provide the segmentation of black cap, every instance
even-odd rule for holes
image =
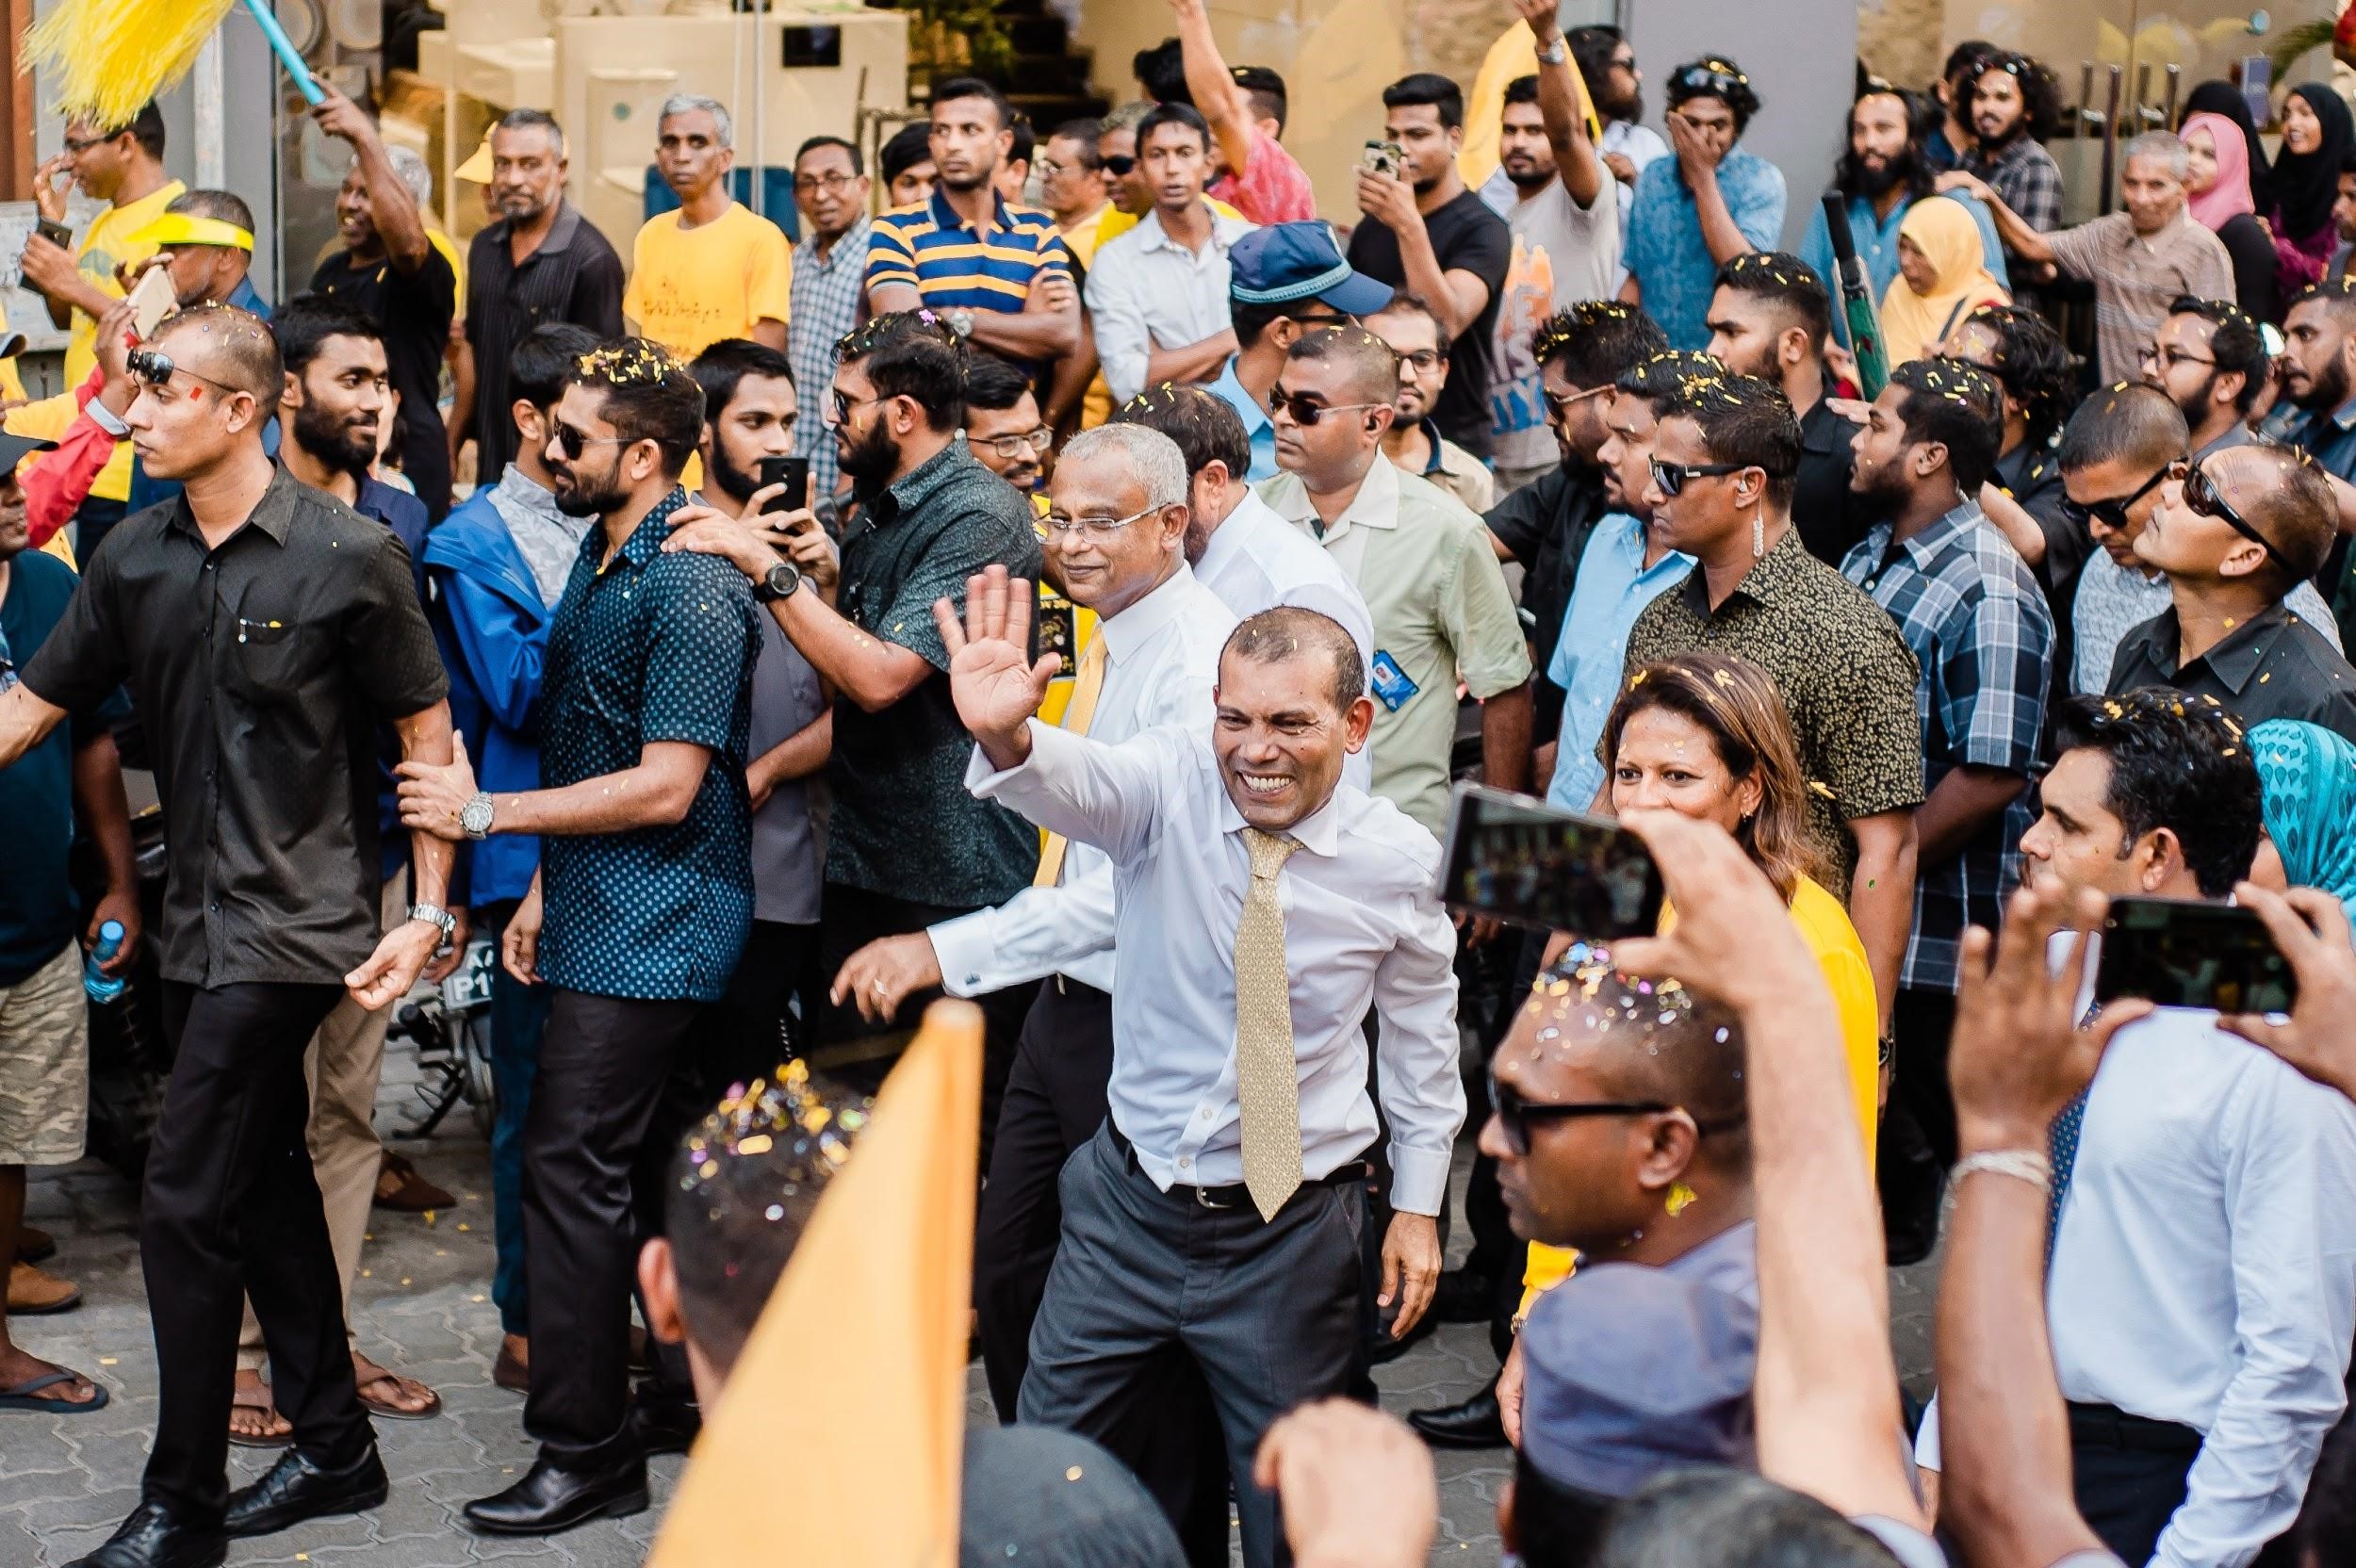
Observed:
[[[57,444],[54,441],[0,432],[0,473],[12,473],[26,456],[34,452],[55,450]]]

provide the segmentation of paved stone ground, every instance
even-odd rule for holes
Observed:
[[[655,1509],[634,1519],[600,1523],[548,1541],[504,1541],[469,1536],[456,1522],[462,1502],[502,1486],[531,1462],[520,1429],[521,1399],[489,1381],[500,1329],[487,1292],[493,1256],[486,1149],[461,1108],[432,1140],[394,1139],[434,1178],[461,1196],[460,1207],[427,1218],[379,1212],[353,1306],[364,1350],[442,1392],[446,1410],[431,1422],[379,1422],[379,1437],[395,1487],[386,1506],[364,1517],[315,1523],[273,1538],[232,1544],[230,1564],[367,1563],[369,1568],[446,1568],[502,1559],[597,1568],[625,1568],[642,1561],[683,1461],[666,1458],[653,1464]],[[0,1414],[0,1565],[60,1565],[99,1544],[133,1505],[155,1407],[155,1365],[134,1232],[137,1195],[109,1168],[91,1162],[34,1176],[29,1219],[58,1233],[61,1251],[50,1266],[83,1286],[87,1304],[73,1313],[11,1325],[27,1349],[90,1373],[114,1391],[110,1408],[89,1416]],[[1436,1563],[1491,1566],[1498,1560],[1494,1500],[1510,1470],[1506,1451],[1438,1454],[1442,1498]],[[1468,1396],[1492,1371],[1483,1328],[1449,1325],[1380,1374],[1385,1406],[1399,1413]],[[1910,1389],[1927,1393],[1931,1267],[1892,1273],[1893,1334]],[[379,1102],[378,1126],[390,1136],[416,1120],[415,1072],[398,1043]],[[273,1456],[232,1448],[232,1485],[257,1476]],[[978,1364],[969,1381],[975,1420],[990,1418]],[[1470,1154],[1460,1152],[1459,1183]]]

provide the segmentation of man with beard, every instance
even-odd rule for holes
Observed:
[[[991,564],[1036,581],[1041,558],[1029,501],[985,467],[959,438],[965,347],[942,324],[911,312],[879,316],[843,341],[829,396],[839,460],[863,513],[841,545],[839,608],[806,588],[798,572],[740,551],[731,531],[709,521],[680,530],[669,547],[722,552],[744,566],[759,565],[770,613],[838,697],[826,776],[833,795],[821,908],[820,973],[835,976],[851,955],[879,938],[908,934],[1006,901],[1033,880],[1039,858],[1038,834],[1009,809],[973,797],[963,786],[972,743],[949,699],[946,650],[931,613],[936,598],[962,599],[968,579]],[[1001,1090],[1032,991],[1020,988],[980,998],[990,1016],[983,1107],[986,1159]],[[838,986],[810,1023],[820,1043],[882,1032]],[[805,533],[815,519],[789,514],[779,527]]]
[[[1956,168],[1977,140],[1972,125],[1972,103],[1974,85],[1986,61],[1999,52],[1995,45],[1983,40],[1966,40],[1950,52],[1939,79],[1932,90],[1939,112],[1939,122],[1923,142],[1924,163],[1936,173]]]
[[[1912,204],[1935,196],[1934,173],[1916,137],[1917,102],[1911,95],[1876,82],[1857,97],[1849,115],[1847,146],[1836,166],[1833,188],[1842,197],[1849,227],[1867,275],[1873,300],[1879,302],[1899,275],[1898,231]],[[1827,286],[1837,276],[1827,218],[1820,203],[1814,206],[1797,256]],[[1948,196],[1964,204],[1981,231],[1985,265],[2000,285],[2007,282],[2001,242],[1986,207],[1965,193]],[[1844,348],[1851,347],[1845,318],[1836,318],[1833,331]]]
[[[2356,280],[2344,279],[2312,286],[2294,300],[2283,323],[2284,350],[2276,362],[2281,394],[2288,406],[2286,421],[2279,427],[2280,437],[2308,452],[2331,481],[2343,534],[2356,529]],[[2344,546],[2326,579],[2336,590],[2347,573]],[[2334,597],[2349,597],[2351,610],[2356,610],[2356,584]]]
[[[1956,165],[1959,170],[1987,183],[2029,229],[2041,233],[2058,228],[2062,222],[2063,185],[2057,164],[2042,143],[2057,130],[2059,119],[2058,89],[2051,72],[2040,62],[2019,53],[2002,52],[1983,59],[1971,91],[1971,115],[1974,139]],[[2045,261],[2006,235],[2009,254],[2031,263]]]
[[[1615,182],[1622,264],[1615,268],[1610,294],[1614,296],[1626,280],[1625,257],[1634,187],[1641,171],[1671,151],[1659,133],[1643,124],[1643,74],[1631,47],[1617,25],[1595,24],[1574,28],[1565,40],[1587,93],[1589,103],[1603,126],[1597,151]]]
[[[501,961],[518,977],[553,987],[524,1136],[524,1206],[532,1365],[523,1424],[540,1450],[530,1471],[503,1490],[465,1506],[467,1526],[492,1535],[541,1535],[646,1508],[646,1432],[631,1415],[628,1380],[630,1298],[641,1229],[650,1228],[666,1146],[648,1137],[662,1092],[704,1009],[723,998],[755,909],[746,782],[750,679],[761,639],[751,595],[739,572],[697,555],[664,552],[671,517],[687,504],[678,480],[703,430],[703,393],[682,364],[648,339],[626,338],[582,356],[552,414],[547,461],[563,509],[595,518],[551,626],[541,714],[541,789],[495,794],[480,791],[464,748],[448,767],[402,765],[403,821],[453,841],[513,832],[542,836],[540,873],[504,932]]]
[[[1434,73],[1416,73],[1384,89],[1384,137],[1402,150],[1397,174],[1362,167],[1355,173],[1358,208],[1365,218],[1351,233],[1346,256],[1354,270],[1425,300],[1442,327],[1441,347],[1452,359],[1456,371],[1434,403],[1432,417],[1438,431],[1484,459],[1490,448],[1488,400],[1497,320],[1513,249],[1511,230],[1464,183],[1456,163],[1464,137],[1462,93],[1452,81]]]
[[[1995,930],[2021,874],[2017,844],[2033,819],[2027,786],[2037,763],[2055,640],[2053,619],[2037,580],[1982,512],[1977,498],[1995,462],[2002,433],[2002,393],[1992,377],[1975,368],[1934,359],[1897,366],[1856,437],[1854,487],[1882,518],[1845,558],[1841,572],[1890,614],[1916,657],[1925,796],[1915,816],[1918,843],[1913,921],[1890,1020],[1896,1053],[1889,1122],[1879,1145],[1886,1227],[1927,1246],[1935,1237],[1941,1179],[1956,1159],[1956,1129],[1946,1065],[1966,926]]]
[[[506,367],[515,345],[539,325],[564,321],[586,327],[603,340],[623,333],[624,265],[603,236],[562,194],[568,166],[564,131],[546,111],[519,107],[500,118],[489,135],[493,176],[485,195],[499,217],[473,237],[467,257],[465,339],[458,384],[471,388],[471,400],[454,405],[450,426],[453,450],[470,434],[477,442],[476,483],[494,483],[517,448]]]
[[[993,183],[1013,144],[1012,109],[1001,91],[977,78],[958,77],[936,87],[930,108],[930,150],[939,173],[938,188],[921,204],[888,212],[874,221],[865,286],[875,316],[928,309],[939,314],[957,338],[1023,361],[1049,361],[1073,352],[1080,341],[1080,306],[1066,251],[1050,213],[1005,202]]]
[[[790,315],[799,324],[787,342],[797,385],[817,386],[831,374],[835,344],[856,325],[863,297],[863,281],[871,230],[868,209],[871,185],[859,146],[846,139],[821,135],[803,141],[794,159],[794,199],[802,220],[802,237],[794,250]],[[794,453],[811,461],[811,505],[830,514],[838,476],[830,433],[814,415],[796,421]]]
[[[1422,476],[1476,512],[1485,512],[1495,501],[1496,482],[1487,466],[1438,432],[1428,416],[1448,378],[1450,364],[1437,318],[1420,298],[1398,293],[1384,309],[1366,318],[1365,328],[1391,349],[1399,361],[1399,387],[1393,403],[1395,418],[1383,437],[1383,455],[1402,471]]]
[[[2151,348],[2141,357],[2144,382],[2170,396],[2185,417],[2194,462],[2216,451],[2255,440],[2247,418],[2264,384],[2269,358],[2257,321],[2232,302],[2186,297],[2174,302]]]
[[[450,262],[429,240],[418,201],[396,171],[375,124],[352,100],[322,82],[325,98],[312,112],[321,131],[350,144],[355,156],[335,199],[340,249],[322,258],[311,280],[311,290],[354,306],[375,322],[388,366],[391,387],[399,394],[399,430],[392,452],[434,522],[448,512],[450,502],[450,440],[439,411],[438,391],[458,283]],[[504,422],[505,402],[497,405]]]
[[[1516,0],[1538,46],[1538,73],[1506,85],[1499,142],[1499,168],[1513,197],[1501,209],[1514,240],[1497,320],[1488,412],[1499,485],[1508,493],[1542,476],[1559,461],[1546,409],[1542,378],[1531,349],[1537,331],[1552,313],[1580,300],[1610,298],[1618,286],[1621,245],[1617,189],[1588,134],[1564,41],[1548,0]]]

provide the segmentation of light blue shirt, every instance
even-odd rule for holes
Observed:
[[[1613,514],[1600,521],[1589,538],[1577,571],[1576,584],[1547,671],[1548,678],[1565,693],[1555,768],[1547,799],[1556,806],[1582,812],[1588,808],[1606,776],[1595,752],[1621,684],[1627,642],[1635,618],[1661,593],[1683,581],[1694,560],[1673,550],[1646,568],[1644,524],[1626,514]]]
[[[1711,336],[1706,320],[1718,270],[1705,240],[1693,196],[1675,157],[1663,157],[1646,166],[1639,174],[1631,207],[1625,261],[1641,288],[1643,309],[1663,327],[1674,349],[1702,351]],[[1733,222],[1751,245],[1763,252],[1776,248],[1786,212],[1786,186],[1779,169],[1738,146],[1729,151],[1716,172],[1718,186]]]
[[[1912,204],[1905,201],[1894,205],[1886,220],[1876,217],[1872,201],[1857,195],[1847,204],[1848,220],[1876,308],[1900,272],[1897,240],[1899,229]],[[1852,346],[1844,312],[1841,305],[1827,220],[1821,203],[1812,207],[1808,228],[1798,253],[1834,297],[1833,335],[1844,347]],[[1955,201],[1971,214],[1982,238],[1984,264],[1999,284],[2010,288],[2002,245],[1986,204],[1960,190],[1927,199]]]
[[[1275,455],[1275,435],[1268,409],[1244,389],[1236,374],[1237,356],[1231,356],[1220,375],[1207,389],[1229,403],[1240,416],[1250,439],[1252,461],[1247,482],[1254,483],[1275,477],[1279,471]]]

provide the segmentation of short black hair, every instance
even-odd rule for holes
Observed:
[[[1579,1568],[1648,1568],[1662,1563],[1742,1564],[1751,1568],[1884,1568],[1895,1560],[1882,1543],[1818,1499],[1747,1471],[1698,1466],[1661,1474],[1615,1505],[1595,1551]]]
[[[827,147],[839,147],[846,152],[854,175],[864,173],[864,158],[857,143],[844,138],[830,134],[819,134],[806,139],[795,151],[794,164],[797,167],[802,159],[813,151]]]
[[[1513,78],[1505,85],[1502,102],[1505,106],[1525,105],[1535,105],[1538,101],[1538,80],[1535,74]]]
[[[2173,688],[2151,687],[2114,696],[2074,695],[2063,698],[2053,710],[2052,732],[2054,757],[2085,748],[2103,753],[2110,766],[2103,805],[2121,823],[2123,835],[2117,852],[2122,858],[2144,835],[2165,827],[2175,836],[2202,895],[2221,898],[2250,872],[2263,828],[2261,781],[2241,722],[2211,697],[2188,695]]]
[[[2113,461],[2155,470],[2186,455],[2190,434],[2181,408],[2166,393],[2142,384],[2121,382],[2096,391],[2080,404],[2064,428],[2057,460],[2065,474]]]
[[[1684,382],[1661,412],[1661,417],[1682,416],[1694,420],[1711,461],[1760,467],[1767,476],[1766,496],[1778,509],[1790,506],[1803,442],[1798,421],[1783,391],[1758,378],[1727,374],[1720,378],[1696,377]]]
[[[1707,56],[1680,66],[1671,74],[1665,91],[1665,101],[1672,109],[1696,98],[1716,97],[1726,104],[1734,120],[1737,137],[1742,134],[1762,105],[1742,68],[1726,57]]]
[[[1102,167],[1102,159],[1097,148],[1097,141],[1104,128],[1104,121],[1091,117],[1067,119],[1055,126],[1050,134],[1050,139],[1068,139],[1073,141],[1081,150],[1076,161],[1083,170],[1093,172]]]
[[[1013,130],[1018,117],[1004,92],[991,83],[976,76],[957,76],[938,84],[933,89],[929,99],[927,122],[929,125],[930,110],[943,104],[965,99],[979,98],[990,102],[996,116],[998,129]]]
[[[837,347],[838,365],[859,364],[880,398],[907,397],[924,410],[929,428],[937,432],[953,431],[962,423],[966,346],[929,310],[887,313],[875,318],[844,336]]]
[[[1208,125],[1203,115],[1191,105],[1167,102],[1158,105],[1138,123],[1136,133],[1137,145],[1140,157],[1151,133],[1166,125],[1176,123],[1194,132],[1199,138],[1206,155],[1214,144]]]
[[[879,172],[887,188],[918,164],[933,161],[929,141],[929,122],[917,122],[905,126],[883,143],[878,152]]]
[[[604,341],[577,361],[570,383],[600,393],[599,415],[626,445],[650,439],[658,446],[664,472],[676,479],[698,446],[704,422],[704,393],[685,363],[664,345],[642,336],[627,336]]]
[[[1323,646],[1333,668],[1333,678],[1330,693],[1338,710],[1347,711],[1365,692],[1366,665],[1349,631],[1330,616],[1312,609],[1280,605],[1246,617],[1233,630],[1222,648],[1219,662],[1229,656],[1262,664],[1283,662],[1296,656],[1305,646]]]
[[[139,108],[128,122],[110,127],[98,127],[108,139],[128,134],[150,158],[161,161],[166,152],[166,132],[165,122],[155,102],[152,99]]]
[[[1030,371],[997,354],[969,348],[965,360],[962,385],[962,405],[967,409],[1001,412],[1012,409],[1025,394],[1035,390]]]
[[[1608,24],[1589,24],[1571,29],[1565,36],[1569,52],[1584,82],[1591,101],[1597,99],[1602,85],[1609,75],[1612,61],[1625,39],[1620,27]]]
[[[1284,77],[1274,69],[1265,66],[1248,65],[1231,67],[1231,74],[1237,87],[1243,90],[1251,105],[1255,117],[1274,120],[1281,137],[1288,116],[1288,90]]]
[[[1806,329],[1812,346],[1821,353],[1831,328],[1831,303],[1826,285],[1806,262],[1788,253],[1753,251],[1730,258],[1718,271],[1715,285],[1767,302],[1784,315],[1790,324]]]
[[[1584,389],[1615,383],[1631,368],[1670,350],[1667,333],[1643,309],[1618,301],[1579,301],[1546,318],[1533,336],[1533,357],[1540,366],[1557,365],[1572,385]]]
[[[2356,147],[2343,155],[2338,172],[2343,176],[2356,174]]]
[[[2292,310],[2308,303],[2320,304],[2329,312],[2344,319],[2356,309],[2356,278],[2344,276],[2337,279],[2327,279],[2302,288],[2289,300],[2284,307],[2284,319]],[[2351,153],[2351,159],[2356,159],[2356,153]]]
[[[2041,446],[2058,431],[2077,400],[2079,361],[2071,354],[2053,325],[2038,312],[2019,306],[1988,304],[1972,311],[1964,324],[1984,327],[1995,339],[1993,365],[1988,368],[2010,397],[2024,408],[2030,440]]]
[[[1713,356],[1698,351],[1663,349],[1627,366],[1612,382],[1616,391],[1647,400],[1657,418],[1663,414],[1693,382],[1720,380],[1730,374],[1725,365]]]
[[[1980,68],[1987,58],[2000,52],[1997,45],[1986,40],[1973,39],[1961,41],[1950,52],[1942,67],[1940,79],[1952,86],[1960,84],[1968,88],[1976,78]]]
[[[283,368],[302,379],[328,338],[340,335],[383,342],[383,332],[374,318],[346,302],[324,294],[303,293],[280,304],[269,322],[277,342]]]
[[[170,203],[165,210],[169,213],[208,218],[231,223],[252,234],[257,234],[255,219],[248,204],[233,192],[222,189],[199,188],[186,191]]]
[[[1021,164],[1027,167],[1034,157],[1037,146],[1037,136],[1031,122],[1026,115],[1017,110],[1009,125],[1012,137],[1006,161],[1009,164]]]
[[[1137,424],[1168,436],[1184,455],[1189,482],[1214,462],[1221,463],[1231,481],[1241,483],[1248,475],[1252,459],[1249,434],[1234,406],[1203,386],[1167,384],[1151,386],[1115,410],[1108,422]]]
[[[1380,317],[1389,315],[1419,316],[1427,320],[1433,328],[1437,351],[1444,362],[1450,358],[1451,340],[1444,324],[1430,302],[1419,295],[1402,288],[1394,292],[1392,299],[1381,309],[1361,319],[1370,322]]]
[[[2262,389],[2270,360],[2258,321],[2233,302],[2184,296],[2170,303],[2168,315],[2193,315],[2214,325],[2210,348],[2214,373],[2242,372],[2245,384],[2233,405],[2237,414],[2247,416]]]
[[[1993,468],[2001,448],[2003,432],[2002,391],[1993,376],[1964,361],[1927,357],[1903,363],[1890,370],[1890,384],[1905,390],[1899,413],[1908,442],[1942,444],[1946,449],[1949,472],[1965,498],[1975,498]]]
[[[702,390],[706,422],[717,422],[733,399],[743,380],[748,377],[794,382],[792,360],[785,352],[744,338],[723,338],[709,345],[689,364],[689,370]]]
[[[1147,98],[1158,103],[1177,103],[1192,105],[1193,99],[1186,81],[1183,47],[1178,38],[1170,36],[1153,47],[1137,51],[1132,58],[1132,69]]]
[[[534,408],[547,409],[558,403],[581,359],[596,349],[600,339],[593,331],[570,322],[549,322],[537,327],[515,343],[508,358],[510,400],[529,401]]]
[[[1996,51],[1984,60],[1972,81],[1975,91],[1979,78],[1996,70],[2012,76],[2020,87],[2024,106],[2024,135],[2041,143],[2051,139],[2059,127],[2061,116],[2061,88],[2053,71],[2032,57],[2014,51]]]
[[[1429,106],[1435,108],[1440,125],[1446,130],[1460,127],[1464,121],[1464,103],[1462,90],[1451,78],[1433,72],[1419,72],[1404,76],[1384,89],[1382,97],[1384,108]]]

